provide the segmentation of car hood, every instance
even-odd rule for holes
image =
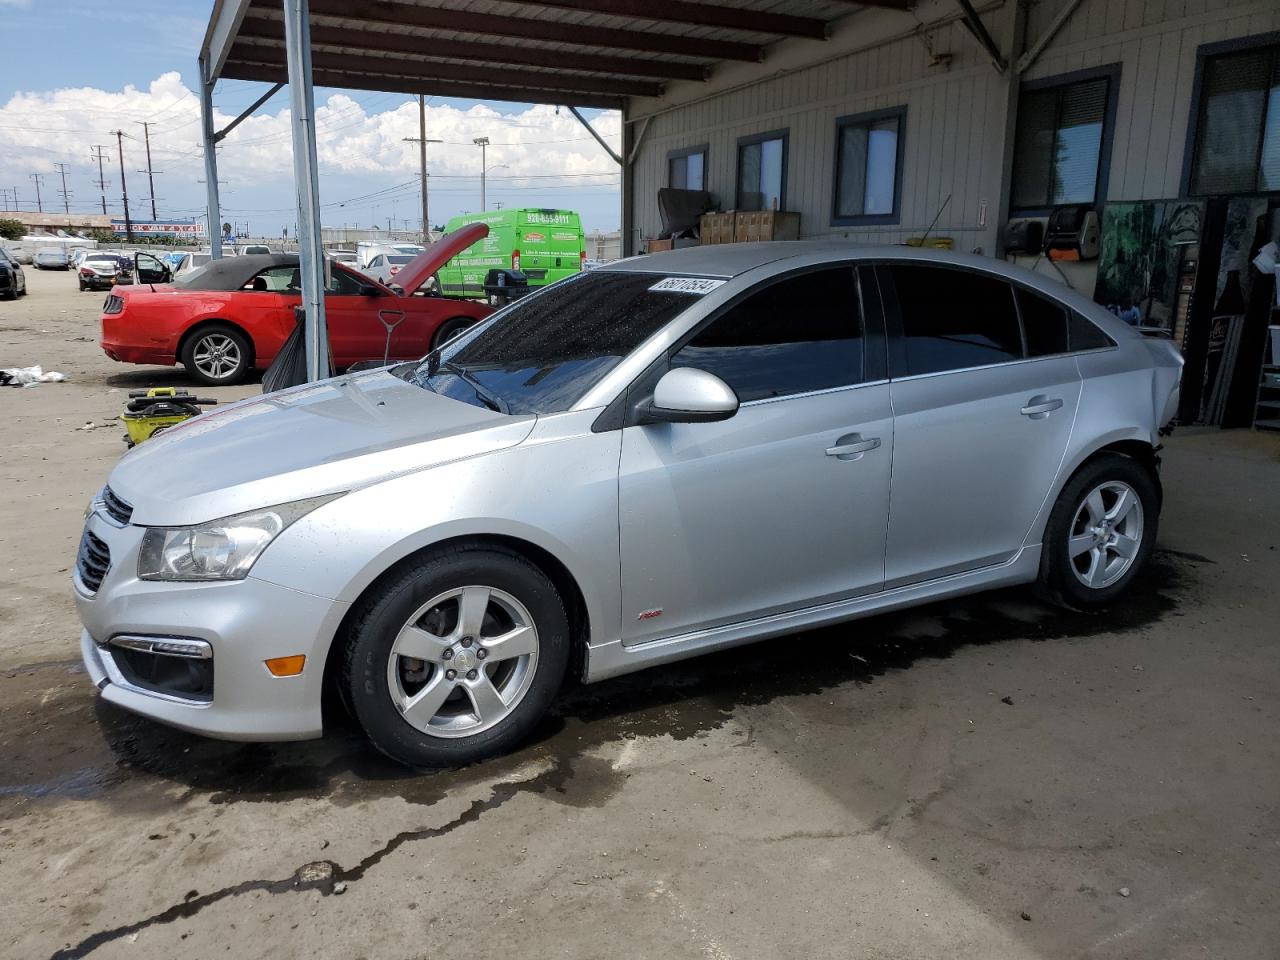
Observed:
[[[396,284],[404,291],[404,295],[412,295],[432,276],[436,274],[447,262],[470,246],[488,235],[489,229],[486,224],[478,223],[468,225],[452,233],[445,235],[427,247],[425,251],[400,269],[396,276]]]
[[[511,417],[435,394],[382,371],[370,371],[278,392],[210,411],[174,427],[134,449],[121,460],[107,481],[115,494],[134,506],[133,522],[140,525],[175,526],[197,523],[277,504],[358,488],[392,477],[518,445],[530,434],[537,417]]]

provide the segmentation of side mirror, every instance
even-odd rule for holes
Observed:
[[[699,369],[680,367],[668,371],[657,383],[653,398],[645,404],[640,412],[640,423],[668,422],[673,423],[692,423],[721,421],[733,417],[739,409],[739,400],[732,388],[717,376]]]

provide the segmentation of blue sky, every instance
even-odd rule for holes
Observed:
[[[150,216],[140,120],[151,123],[151,132],[158,215],[190,216],[204,208],[203,166],[200,159],[196,59],[212,0],[91,0],[0,0],[5,52],[0,61],[0,190],[17,189],[21,209],[34,208],[36,173],[46,211],[63,209],[57,163],[65,163],[72,210],[101,209],[96,166],[89,151],[94,143],[111,147],[106,196],[109,213],[121,214],[114,130],[125,129],[125,169],[133,217]],[[618,168],[567,112],[521,104],[432,97],[428,110],[428,135],[448,142],[429,147],[432,221],[479,208],[479,155],[473,137],[489,136],[487,205],[564,207],[579,210],[588,229],[615,229],[619,221]],[[385,225],[389,217],[415,229],[419,209],[416,148],[401,137],[417,135],[416,100],[405,95],[316,89],[321,165],[321,200],[327,225]],[[219,177],[224,183],[224,219],[247,224],[252,232],[273,235],[292,223],[293,194],[285,89],[231,135],[219,151]],[[261,84],[226,80],[216,89],[215,106],[226,122],[267,89]],[[617,131],[617,114],[592,111],[588,114],[605,132]]]

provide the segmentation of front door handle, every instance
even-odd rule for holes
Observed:
[[[1059,398],[1052,398],[1042,395],[1037,395],[1029,399],[1026,406],[1021,408],[1021,414],[1035,420],[1039,420],[1047,418],[1051,412],[1058,410],[1063,406],[1063,400]]]
[[[863,438],[858,432],[840,437],[834,445],[826,449],[826,455],[843,460],[860,460],[864,453],[881,447],[881,438]]]

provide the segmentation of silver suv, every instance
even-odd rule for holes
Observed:
[[[320,736],[324,687],[334,685],[376,748],[418,766],[462,763],[509,749],[531,730],[572,668],[588,682],[722,648],[977,590],[1035,581],[1044,592],[1080,608],[1116,602],[1152,550],[1160,507],[1158,434],[1175,412],[1182,359],[1169,342],[1150,340],[1060,284],[990,259],[897,248],[782,242],[694,248],[603,265],[518,301],[422,360],[259,397],[191,419],[124,456],[90,509],[73,574],[85,664],[105,699],[158,720],[215,737],[274,740]]]

